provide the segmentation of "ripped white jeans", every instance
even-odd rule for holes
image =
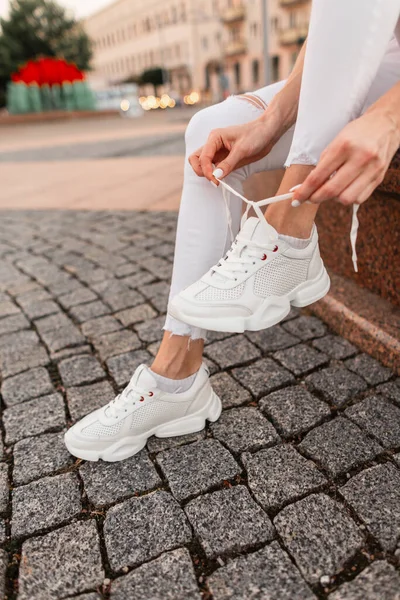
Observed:
[[[346,124],[360,115],[400,79],[400,48],[393,31],[400,40],[398,20],[400,12],[400,0],[313,0],[311,19],[302,82],[298,115],[296,125],[286,132],[266,157],[250,165],[238,169],[227,178],[230,185],[242,194],[244,181],[254,173],[273,170],[294,164],[316,165],[321,153]],[[221,103],[199,111],[191,120],[186,131],[186,151],[183,188],[178,223],[174,265],[170,295],[170,299],[196,281],[225,254],[231,242],[227,217],[221,189],[213,187],[207,180],[196,175],[188,162],[189,155],[203,145],[213,129],[246,123],[257,118],[263,109],[246,98],[233,96]],[[189,336],[193,339],[205,338],[204,331],[181,322],[168,315],[164,329],[177,335]],[[243,202],[232,196],[228,199],[234,236],[239,230]],[[266,106],[286,82],[281,82],[259,89],[254,93]]]

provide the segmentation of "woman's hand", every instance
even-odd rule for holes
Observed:
[[[382,181],[393,157],[400,145],[400,132],[396,121],[388,111],[382,110],[376,104],[362,116],[348,124],[326,149],[321,155],[320,161],[316,167],[294,193],[294,199],[303,202],[307,200],[313,203],[318,204],[333,198],[345,205],[360,204],[369,198],[373,191]]]
[[[222,170],[223,178],[237,168],[250,164],[266,156],[284,132],[277,119],[271,114],[269,119],[268,110],[259,118],[243,125],[229,127],[213,130],[210,134],[206,144],[190,155],[189,161],[196,174],[217,183],[212,174],[216,167]]]

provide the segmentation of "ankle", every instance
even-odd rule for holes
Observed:
[[[310,238],[312,232],[316,210],[313,206],[306,205],[294,209],[289,203],[288,207],[284,201],[278,205],[270,205],[265,214],[268,223],[274,227],[279,234],[306,240]]]
[[[191,376],[200,369],[202,362],[202,355],[204,344],[204,340],[191,340],[187,337],[179,336],[171,336],[167,331],[159,350],[150,368],[158,375],[171,379],[184,379]]]

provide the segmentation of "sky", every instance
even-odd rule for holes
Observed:
[[[112,2],[112,0],[58,0],[59,4],[64,6],[73,10],[76,16],[76,17],[80,18],[92,13],[106,5]],[[7,16],[8,4],[9,4],[8,0],[0,0],[0,16]]]

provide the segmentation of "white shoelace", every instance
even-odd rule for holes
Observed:
[[[241,224],[241,229],[248,217],[250,209],[253,208],[262,225],[264,224],[269,234],[271,233],[267,222],[261,209],[261,207],[293,198],[294,192],[268,198],[258,201],[250,201],[223,180],[217,179],[222,186],[222,192],[227,214],[228,225],[232,241],[233,243],[234,239],[231,214],[229,208],[229,192],[238,197],[248,205],[242,217]],[[360,205],[353,204],[352,222],[350,235],[350,239],[352,250],[352,261],[355,272],[358,272],[356,246],[359,222],[357,213]],[[221,271],[222,261],[217,267]],[[225,268],[223,273],[226,277]],[[228,259],[229,251],[226,259]],[[231,263],[233,259],[229,259]],[[269,244],[269,249],[271,249]]]
[[[128,405],[136,404],[136,401],[144,401],[146,396],[151,396],[154,394],[140,387],[135,385],[128,384],[128,386],[113,400],[107,405],[106,412],[107,416],[112,417],[117,417],[120,412],[125,412]]]

